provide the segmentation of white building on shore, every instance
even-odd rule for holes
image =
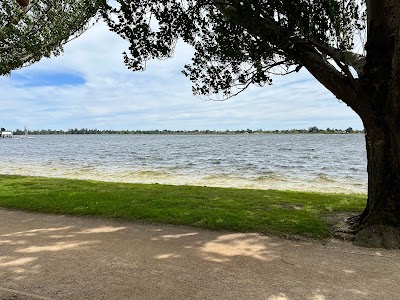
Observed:
[[[1,138],[11,138],[13,137],[13,133],[10,131],[2,131],[1,134]]]

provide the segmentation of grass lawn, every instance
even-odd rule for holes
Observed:
[[[186,225],[216,230],[225,230],[292,235],[301,235],[314,238],[327,238],[330,234],[330,227],[326,219],[342,213],[360,213],[365,205],[367,195],[311,193],[290,191],[263,190],[183,186],[172,186],[168,185],[116,183],[50,178],[0,175],[0,207],[48,213],[99,216],[100,217]]]

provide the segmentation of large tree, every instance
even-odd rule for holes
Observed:
[[[90,24],[90,20],[94,17],[103,1],[97,0],[61,0],[57,1],[51,0],[2,0],[0,3],[0,75],[7,75],[13,70],[29,65],[39,60],[43,57],[47,57],[60,54],[65,43],[78,36],[87,29]]]
[[[144,70],[147,59],[162,59],[172,56],[176,41],[180,38],[195,48],[192,64],[185,66],[184,74],[193,82],[193,93],[201,95],[217,94],[224,97],[229,97],[243,90],[251,84],[267,85],[272,83],[271,74],[285,74],[305,68],[324,86],[359,115],[365,127],[368,162],[368,198],[364,212],[352,220],[356,244],[400,249],[400,0],[299,0],[295,1],[273,0],[117,0],[118,5],[105,7],[103,13],[111,29],[130,42],[129,53],[124,53],[125,62],[132,70]],[[353,52],[354,41],[363,42],[363,31],[366,42],[362,54]]]

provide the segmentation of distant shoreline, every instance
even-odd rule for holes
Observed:
[[[209,134],[224,135],[247,134],[364,134],[364,130],[354,130],[350,127],[344,130],[342,129],[319,129],[316,127],[311,127],[308,129],[274,130],[253,130],[249,129],[243,130],[104,130],[81,128],[83,129],[68,129],[67,131],[61,130],[42,129],[40,130],[29,130],[26,132],[18,129],[13,131],[13,135],[25,135],[25,133],[32,135],[54,135],[77,134],[134,134],[138,135],[145,134],[157,134],[164,135],[162,134],[185,135],[198,135]]]

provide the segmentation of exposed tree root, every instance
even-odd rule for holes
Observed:
[[[354,243],[355,245],[364,247],[375,248],[400,249],[400,229],[389,226],[379,225],[367,227],[358,231],[355,236]]]
[[[365,226],[362,221],[363,215],[350,216],[346,221],[347,226],[348,224],[348,229],[343,229],[343,234],[352,234],[353,236],[354,244],[358,246],[372,248],[400,249],[400,228],[396,228],[391,226],[377,225]]]
[[[333,217],[332,217],[327,221],[331,224],[332,228],[332,235],[336,238],[341,240],[350,241],[354,241],[355,236],[354,235],[354,231],[349,225],[347,221],[349,219],[354,217],[347,214],[340,214]]]

